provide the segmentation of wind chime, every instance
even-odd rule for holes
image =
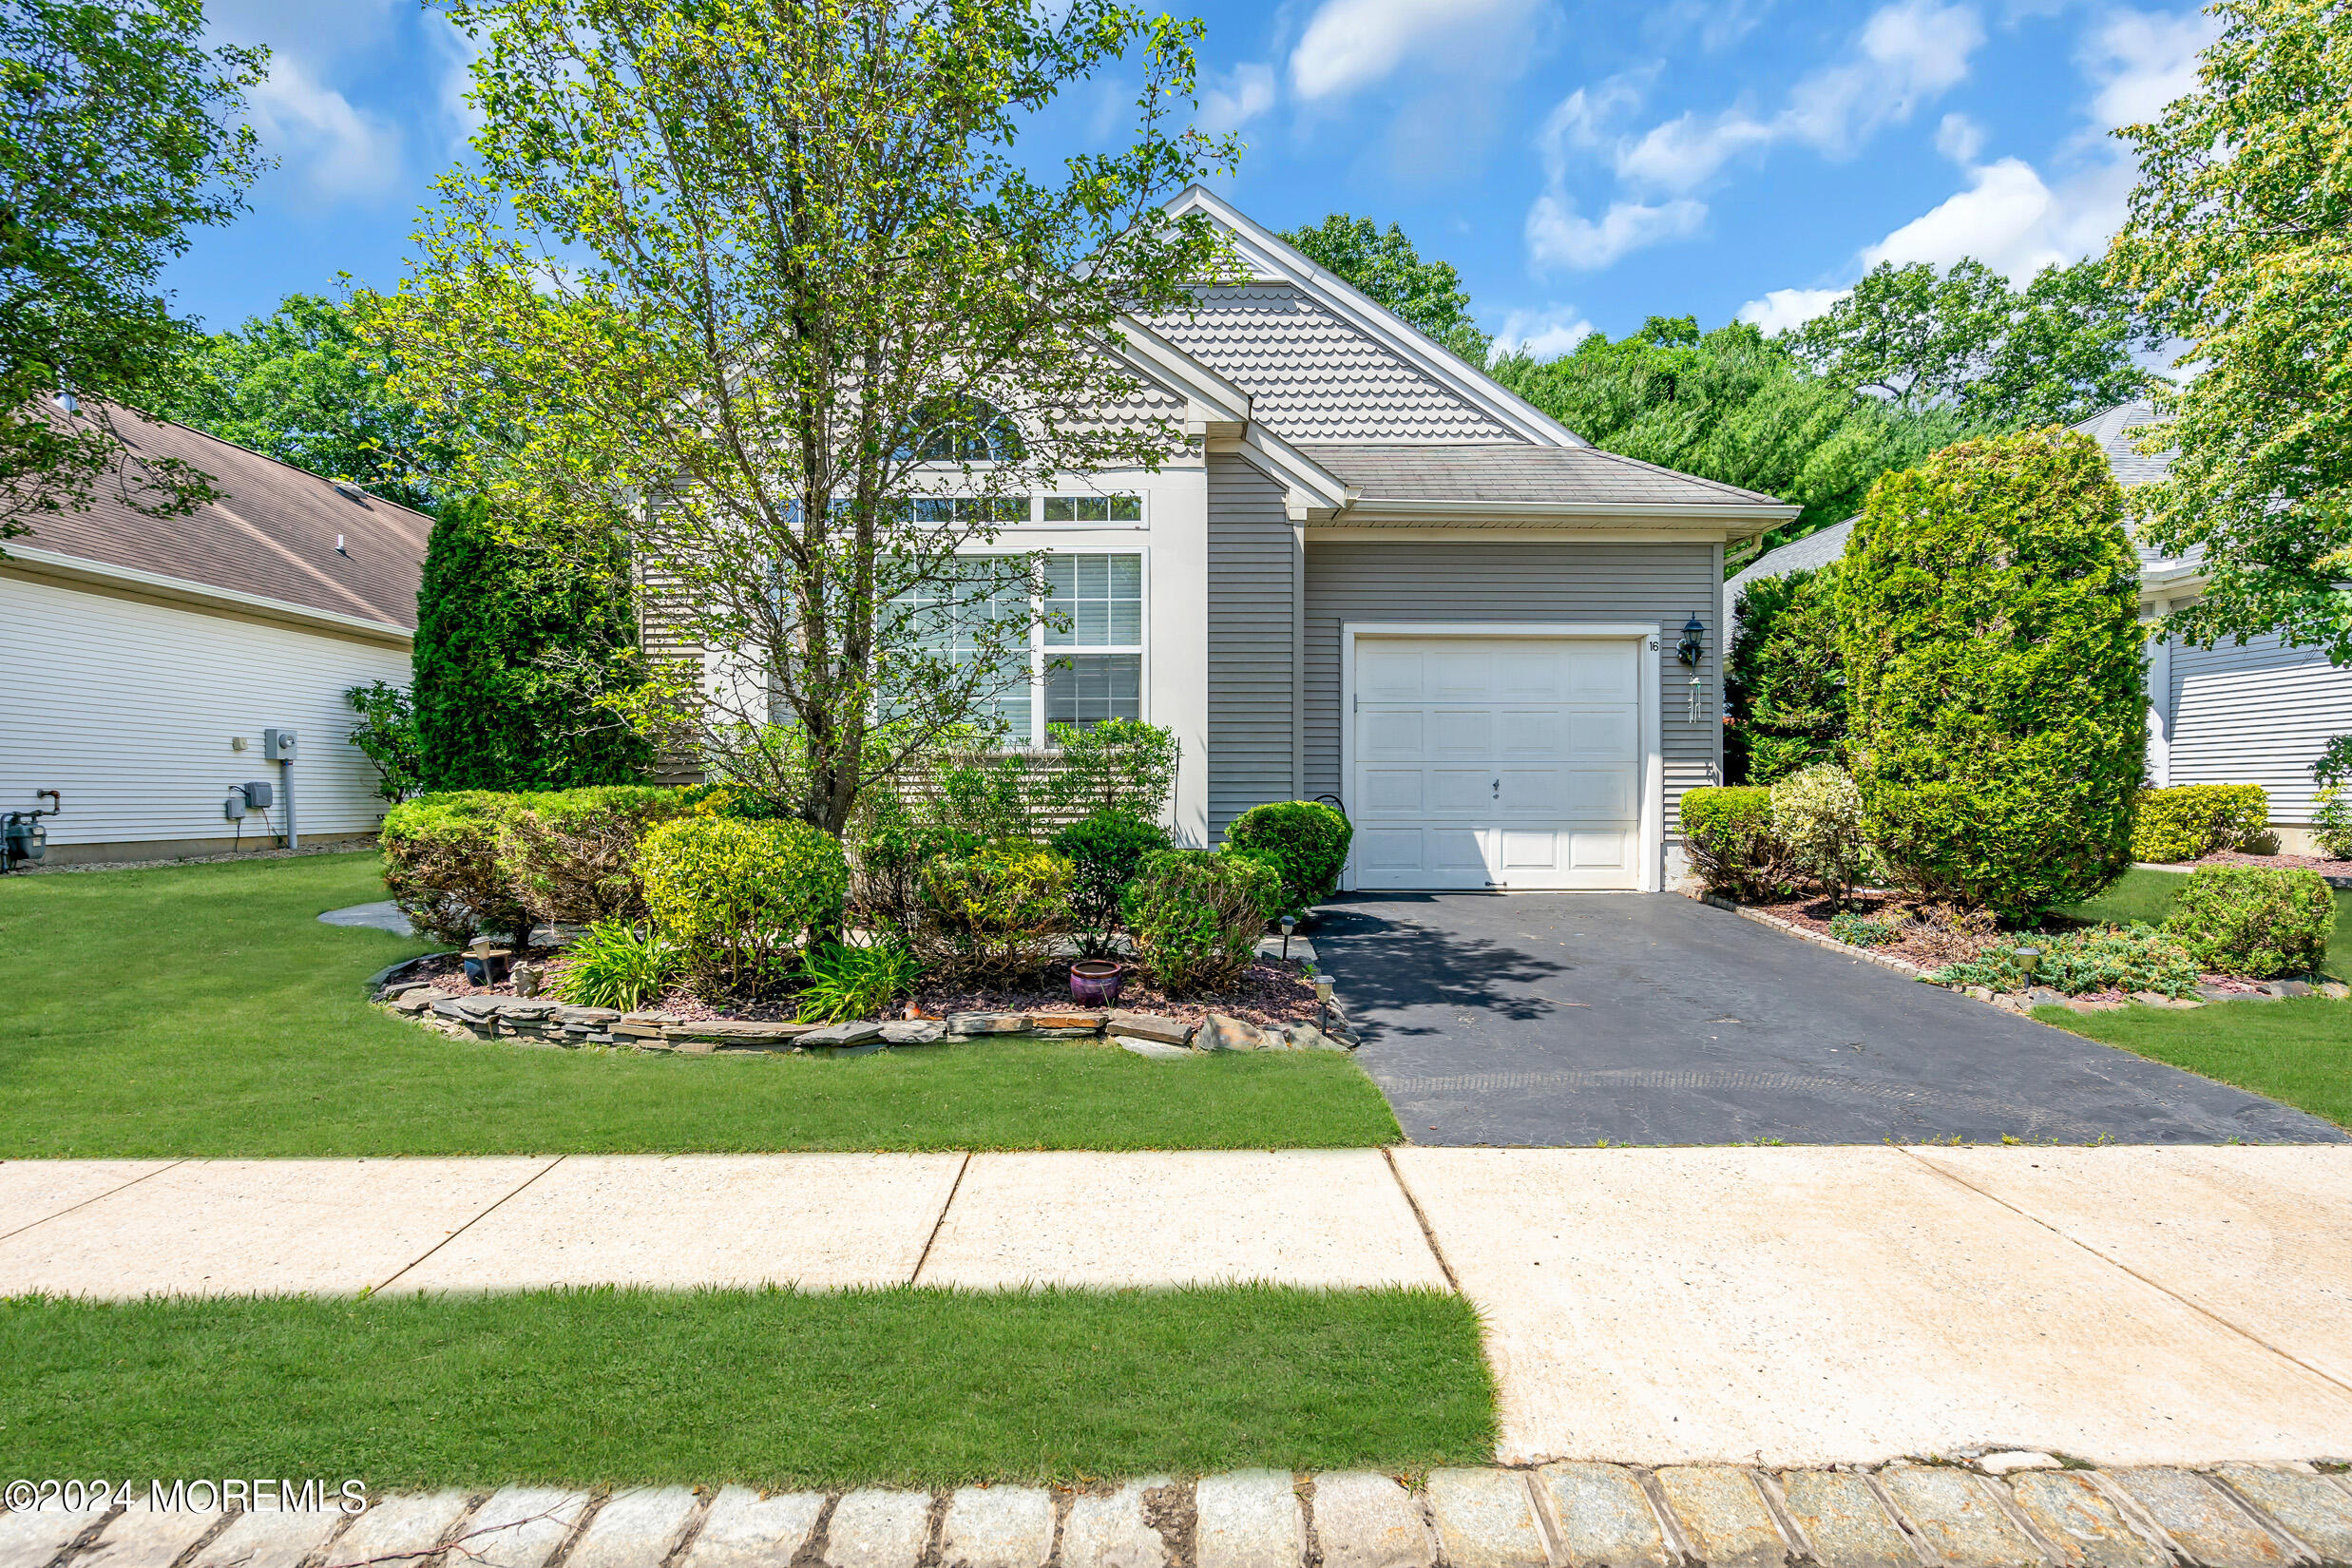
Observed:
[[[1694,612],[1686,623],[1677,650],[1677,656],[1681,663],[1692,671],[1687,695],[1686,722],[1695,725],[1701,722],[1702,684],[1698,669],[1704,651],[1705,627]]]

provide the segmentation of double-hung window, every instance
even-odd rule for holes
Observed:
[[[1143,562],[1139,553],[1056,554],[1045,560],[1046,610],[1055,620],[1043,629],[1041,663],[1045,665],[1043,722],[1087,728],[1109,718],[1140,718],[1143,642]]]

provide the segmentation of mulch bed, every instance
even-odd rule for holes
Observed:
[[[2232,851],[2223,851],[2202,857],[2191,864],[2198,866],[2242,866],[2309,869],[2327,876],[2352,876],[2352,860],[2285,853],[2270,855],[2257,855]]]
[[[1230,988],[1208,998],[1170,998],[1131,972],[1114,1006],[1197,1023],[1214,1010],[1267,1028],[1317,1019],[1318,1006],[1312,985],[1294,966],[1260,959]],[[966,1011],[1023,1012],[1074,1007],[1066,981],[1066,966],[1058,965],[1029,986],[983,989],[934,980],[918,986],[912,1002],[920,1016],[936,1018]],[[724,1019],[761,1022],[791,1021],[798,1007],[791,998],[714,1005],[679,989],[648,1005],[692,1023]],[[411,972],[414,979],[456,996],[513,996],[512,983],[483,986],[466,980],[459,953],[435,954]]]

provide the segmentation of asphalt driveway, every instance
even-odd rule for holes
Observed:
[[[1318,952],[1365,1037],[1357,1059],[1383,1087],[1413,1142],[1453,1145],[1723,1144],[1763,1139],[1808,1143],[2017,1139],[2068,1142],[2345,1141],[2344,1132],[2304,1112],[1990,1007],[1675,894],[1348,894],[1322,910],[1312,930]]]

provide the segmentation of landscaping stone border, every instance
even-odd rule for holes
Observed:
[[[1337,1003],[1330,1004],[1325,1027],[1298,1022],[1278,1032],[1213,1011],[1200,1025],[1160,1015],[1078,1007],[1021,1012],[961,1012],[940,1019],[889,1019],[822,1024],[776,1021],[689,1020],[669,1012],[582,1006],[538,997],[455,995],[401,975],[421,961],[411,959],[373,979],[374,1000],[393,1012],[457,1037],[578,1048],[592,1047],[689,1055],[756,1052],[854,1058],[885,1050],[985,1038],[1082,1040],[1113,1044],[1152,1060],[1170,1060],[1232,1052],[1348,1051],[1360,1042]]]
[[[590,1492],[539,1487],[377,1497],[353,1520],[335,1511],[150,1512],[142,1502],[112,1511],[0,1513],[5,1560],[67,1568],[119,1558],[216,1568],[255,1560],[303,1568],[394,1561],[492,1562],[515,1568],[2305,1568],[2352,1560],[2352,1488],[2338,1463],[2090,1468],[2043,1451],[1995,1450],[1922,1463],[1788,1470],[1712,1464],[1637,1468],[1604,1463],[1435,1469],[1417,1487],[1385,1473],[1241,1471],[1189,1481],[1158,1476],[1078,1488],[1004,1484],[935,1491],[757,1492],[738,1484],[703,1492],[680,1486]]]
[[[1903,959],[1848,944],[1760,909],[1746,907],[1726,896],[1703,889],[1695,894],[1699,901],[1813,944],[1907,975],[1922,984],[1940,985],[1926,968]],[[2352,996],[2352,987],[2341,982],[2283,980],[2260,983],[2257,991],[2236,991],[2203,985],[2195,988],[2195,1000],[2170,998],[2151,992],[2133,993],[2131,1001],[2156,1007],[2185,1009],[2224,1002],[2263,1002],[2315,994],[2341,1001]],[[2036,1007],[2058,1004],[2078,1012],[2120,1010],[2127,1003],[2073,997],[2047,987],[2036,986],[2021,992],[1995,993],[1985,986],[1943,987],[2007,1011],[2029,1016]]]

